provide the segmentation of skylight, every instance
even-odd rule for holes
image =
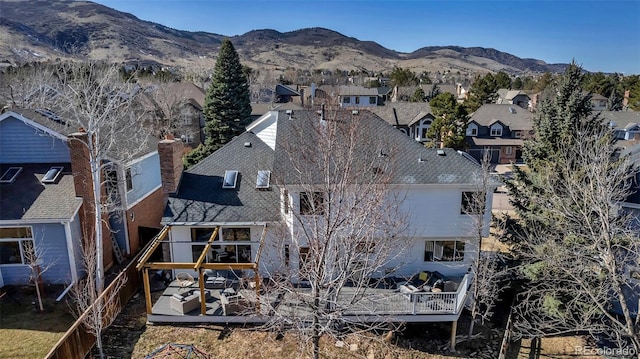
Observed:
[[[222,188],[235,188],[237,179],[238,171],[236,170],[226,170],[224,176]]]
[[[256,188],[262,189],[269,188],[270,178],[270,171],[268,170],[259,170],[258,172],[256,184]]]
[[[42,180],[42,183],[54,183],[62,172],[63,168],[62,166],[56,166],[50,168],[45,175]]]
[[[0,178],[0,183],[13,183],[18,175],[22,170],[22,167],[10,167],[10,168],[6,170],[2,176]]]

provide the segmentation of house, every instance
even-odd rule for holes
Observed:
[[[61,284],[74,283],[80,275],[82,267],[81,240],[93,225],[90,210],[93,201],[87,152],[87,147],[81,142],[86,134],[66,124],[63,118],[48,110],[15,109],[0,114],[0,285],[20,285],[29,283],[29,269],[26,265],[24,242],[32,242],[43,267],[49,267],[43,274],[44,283]],[[114,153],[108,153],[110,160],[105,164],[105,187],[103,192],[119,205],[104,218],[113,232],[105,231],[103,240],[105,270],[121,259],[118,255],[127,256],[137,253],[159,230],[162,210],[168,189],[162,187],[161,172],[161,155],[182,158],[181,141],[155,141],[150,137],[147,144],[124,162]],[[165,174],[165,182],[172,182],[170,169]],[[128,144],[120,143],[121,148]]]
[[[603,111],[607,109],[608,99],[605,97],[599,94],[595,93],[591,93],[591,97],[590,101],[591,103],[591,107],[593,111]],[[584,90],[583,95],[583,96],[587,96],[589,93],[585,91]]]
[[[466,128],[466,139],[469,145],[468,153],[480,161],[487,150],[491,152],[491,162],[505,164],[522,161],[521,151],[524,139],[533,135],[532,113],[515,105],[505,104],[484,104],[472,114]]]
[[[403,321],[457,321],[465,301],[469,282],[468,269],[478,254],[479,244],[473,233],[473,217],[467,214],[470,193],[477,191],[478,164],[463,153],[448,149],[429,149],[400,132],[370,111],[294,111],[271,111],[247,127],[247,131],[234,139],[183,174],[176,192],[170,196],[162,221],[164,228],[137,266],[148,276],[150,270],[173,268],[173,275],[187,278],[192,285],[199,277],[200,293],[209,288],[218,288],[217,281],[225,284],[225,277],[205,277],[203,270],[233,269],[238,279],[253,275],[267,279],[287,268],[299,268],[308,258],[308,245],[299,234],[304,228],[304,216],[317,215],[324,216],[323,212],[312,212],[313,206],[321,206],[324,201],[323,193],[308,191],[314,184],[312,164],[308,181],[301,180],[291,157],[308,158],[294,147],[286,151],[287,145],[303,136],[303,143],[311,148],[319,148],[306,129],[322,129],[328,121],[351,124],[387,144],[381,147],[367,143],[361,150],[363,154],[375,153],[377,161],[391,161],[390,196],[401,193],[403,199],[396,210],[407,214],[407,227],[401,240],[409,242],[409,247],[389,255],[389,265],[395,276],[409,278],[419,273],[437,273],[440,277],[459,278],[448,289],[446,306],[436,308],[427,305],[431,292],[413,293],[411,286],[405,285],[406,293],[381,288],[382,300],[390,300],[397,309],[386,314]],[[168,304],[171,294],[162,296],[152,308],[147,300],[148,321],[156,322],[201,322],[259,320],[225,316],[213,306],[228,303],[221,288],[212,300],[201,294],[199,316],[186,316],[185,310],[177,311]],[[170,249],[172,263],[148,263],[147,258],[161,243]],[[366,320],[376,314],[355,311],[343,314]],[[482,221],[484,235],[488,235],[489,210]],[[304,286],[304,279],[294,274],[289,279]],[[487,209],[491,208],[492,191],[489,191]],[[387,275],[380,271],[378,278]],[[147,285],[146,295],[151,296]]]
[[[408,136],[419,142],[425,142],[430,140],[427,137],[427,131],[431,125],[435,118],[431,110],[429,103],[425,102],[392,102],[384,105],[368,109],[372,112],[387,122],[401,131]]]
[[[145,89],[140,99],[147,113],[145,120],[157,138],[162,138],[169,133],[182,140],[187,147],[194,148],[204,141],[204,134],[203,130],[205,123],[203,112],[205,97],[205,90],[192,83],[172,82],[174,83],[165,83],[155,84]]]
[[[302,106],[294,102],[278,103],[263,102],[261,103],[251,103],[252,112],[251,113],[251,117],[253,121],[257,120],[265,114],[271,111],[285,110],[302,110],[303,108]]]
[[[378,88],[367,88],[360,86],[338,86],[336,94],[339,103],[342,108],[350,108],[355,107],[360,108],[365,107],[373,107],[378,106]]]
[[[640,112],[634,111],[594,111],[592,115],[600,117],[604,123],[608,125],[612,130],[613,128],[615,138],[619,141],[633,141],[637,142],[640,138]]]
[[[520,90],[499,89],[497,92],[498,98],[496,101],[497,104],[512,104],[520,107],[527,110],[530,106],[531,98],[527,94]]]

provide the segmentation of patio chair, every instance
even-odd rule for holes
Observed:
[[[181,291],[187,289],[189,289],[195,282],[195,278],[194,280],[193,276],[188,273],[184,272],[181,272],[176,275],[176,280],[178,281],[180,288]]]

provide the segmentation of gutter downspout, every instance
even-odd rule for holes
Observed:
[[[71,232],[70,222],[66,221],[61,223],[65,226],[65,232],[66,242],[68,249],[69,263],[72,281],[70,285],[64,290],[60,296],[56,298],[56,302],[62,301],[61,300],[75,284],[78,279],[77,267],[76,265],[75,254]]]

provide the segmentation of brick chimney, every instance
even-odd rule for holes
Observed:
[[[81,127],[78,132],[70,134],[68,144],[70,151],[71,168],[73,175],[76,197],[82,197],[82,205],[79,213],[82,233],[84,240],[90,240],[95,232],[94,228],[94,198],[93,183],[91,173],[89,150],[87,146],[88,138],[87,134]],[[106,223],[108,223],[108,213],[103,213],[103,264],[105,271],[114,265],[113,256],[113,251],[111,243],[110,231]],[[104,195],[104,187],[101,191]]]
[[[160,161],[160,167],[163,192],[163,197],[165,201],[171,193],[176,193],[183,169],[183,164],[182,159],[184,148],[183,142],[175,139],[170,133],[166,138],[158,143],[158,150]]]
[[[627,109],[629,102],[630,94],[630,90],[626,90],[624,91],[623,104],[623,108],[626,109]]]

